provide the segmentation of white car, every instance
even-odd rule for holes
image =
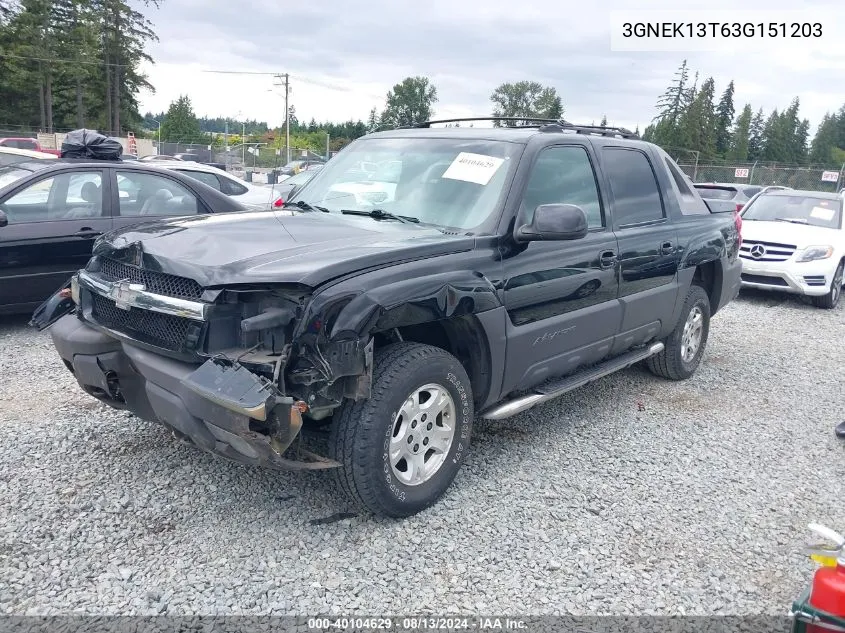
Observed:
[[[43,152],[0,146],[0,166],[4,166],[32,160],[57,160],[56,155]]]
[[[760,192],[748,202],[742,212],[742,243],[740,250],[743,286],[805,295],[810,297],[816,306],[830,309],[836,307],[841,297],[845,264],[845,229],[843,225],[843,195],[810,191],[786,190]]]
[[[218,168],[200,163],[176,160],[168,161],[156,161],[156,166],[180,172],[208,185],[235,199],[248,208],[258,210],[266,210],[279,207],[282,203],[281,197],[272,186],[245,182]]]

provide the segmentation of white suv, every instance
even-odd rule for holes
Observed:
[[[742,265],[742,286],[809,295],[816,306],[830,309],[836,307],[841,295],[845,262],[845,230],[843,226],[843,195],[810,191],[775,191],[760,192],[748,202],[742,212],[742,244],[740,250]]]

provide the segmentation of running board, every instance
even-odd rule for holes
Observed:
[[[663,351],[665,345],[661,342],[656,342],[646,348],[631,351],[571,376],[545,383],[535,388],[535,392],[495,406],[481,414],[483,418],[493,420],[502,420],[527,410],[538,404],[555,398],[605,376],[630,366],[640,361]]]

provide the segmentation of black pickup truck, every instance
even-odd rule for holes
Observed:
[[[105,403],[162,424],[203,449],[244,463],[279,468],[335,469],[341,489],[362,507],[380,515],[408,516],[429,506],[448,489],[468,451],[474,415],[500,420],[642,360],[657,375],[676,381],[691,377],[702,359],[712,316],[736,296],[740,285],[740,218],[711,210],[667,153],[621,129],[577,126],[564,122],[538,121],[511,128],[436,127],[432,123],[367,135],[346,147],[279,210],[164,220],[118,230],[99,238],[90,262],[33,315],[33,325],[50,329],[57,352],[84,390]],[[310,429],[328,431],[328,443],[309,444]]]

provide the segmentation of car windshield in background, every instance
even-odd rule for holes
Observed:
[[[733,189],[723,188],[709,187],[695,186],[702,198],[716,200],[732,200],[736,195],[737,191]]]
[[[442,227],[470,230],[486,221],[497,207],[511,166],[523,146],[507,142],[465,139],[376,138],[361,140],[347,147],[320,170],[295,198],[332,212],[351,211],[369,212],[375,209]]]
[[[762,195],[749,204],[742,215],[743,220],[758,221],[778,221],[832,228],[840,228],[842,224],[842,200],[804,196]]]
[[[23,169],[13,165],[0,168],[0,189],[12,183],[21,178],[28,176],[32,173],[30,170]]]

